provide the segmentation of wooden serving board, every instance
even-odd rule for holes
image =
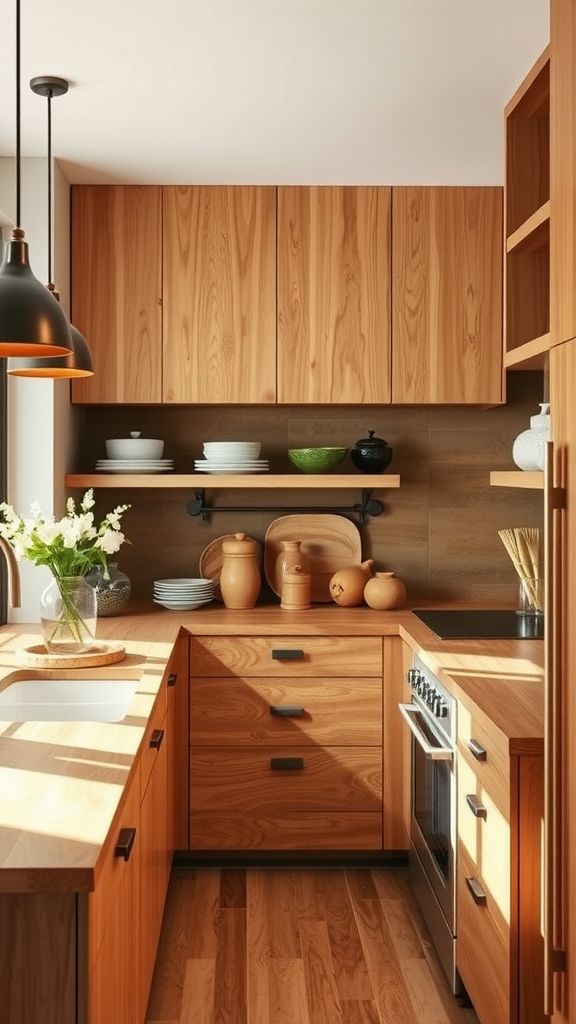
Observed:
[[[202,551],[199,561],[199,570],[202,578],[215,580],[216,585],[213,595],[214,599],[222,601],[219,583],[222,568],[223,558],[222,542],[228,540],[233,540],[235,536],[233,533],[216,538]],[[257,542],[257,549],[259,567],[262,559],[262,550],[261,545]]]
[[[48,652],[45,646],[41,644],[27,647],[18,651],[16,656],[19,663],[27,667],[58,669],[86,668],[107,665],[116,663],[124,659],[126,654],[125,648],[122,644],[97,642],[90,650],[83,653],[69,654],[52,654]]]
[[[332,514],[295,514],[278,518],[269,525],[265,538],[264,568],[266,579],[273,592],[281,597],[281,582],[276,573],[276,559],[282,548],[281,542],[285,540],[300,540],[302,552],[308,556],[310,566],[312,602],[328,602],[332,600],[329,590],[330,579],[337,570],[357,565],[362,562],[361,536],[355,524],[343,516]]]

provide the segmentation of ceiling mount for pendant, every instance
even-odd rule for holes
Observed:
[[[20,122],[20,0],[16,0],[16,225],[5,247],[4,257],[0,269],[0,357],[24,357],[28,356],[51,357],[69,354],[72,348],[72,338],[67,318],[59,304],[34,275],[29,264],[28,244],[25,240],[25,234],[20,225],[21,167]]]
[[[53,378],[74,378],[92,376],[94,372],[90,350],[86,340],[78,329],[69,324],[71,339],[71,350],[65,354],[46,358],[37,358],[35,353],[31,358],[9,359],[8,372],[11,376]],[[52,161],[51,100],[67,93],[69,84],[66,79],[53,76],[38,76],[30,80],[30,88],[34,93],[47,99],[48,121],[48,144],[47,148],[48,178],[48,283],[47,290],[59,305],[59,295],[52,281],[52,261],[51,256],[52,234]]]

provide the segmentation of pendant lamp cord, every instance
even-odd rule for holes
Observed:
[[[21,148],[20,125],[20,107],[21,103],[20,88],[20,0],[16,0],[16,225],[20,227],[21,213],[21,185],[20,181],[21,173]]]
[[[48,198],[48,277],[49,287],[52,283],[52,211],[51,207],[52,203],[52,173],[51,138],[52,134],[51,123],[51,103],[53,94],[51,88],[46,91],[47,100],[48,114],[47,120],[48,128],[48,142],[47,146],[48,160],[47,186]]]

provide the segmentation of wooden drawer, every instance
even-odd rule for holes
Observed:
[[[509,823],[487,789],[477,775],[475,769],[461,758],[458,764],[458,802],[457,813],[459,848],[464,848],[474,873],[485,889],[494,894],[498,916],[505,922],[510,922],[511,904],[511,844]]]
[[[374,812],[329,812],[317,813],[296,812],[274,813],[259,817],[237,812],[216,813],[204,812],[192,812],[190,827],[192,850],[307,850],[353,851],[382,849],[382,814]]]
[[[382,678],[320,679],[270,680],[243,676],[238,678],[193,678],[191,685],[191,746],[225,744],[253,746],[271,746],[281,744],[312,744],[324,746],[343,746],[382,745]]]
[[[477,706],[459,694],[458,699],[458,771],[463,763],[471,766],[477,777],[479,787],[484,794],[488,794],[505,819],[510,823],[510,758],[507,739],[500,731]],[[480,758],[474,755],[472,749],[473,745],[479,748]]]
[[[191,806],[194,811],[238,811],[254,817],[260,817],[279,812],[382,811],[382,748],[333,747],[325,749],[291,746],[276,746],[265,751],[237,747],[228,749],[201,747],[191,753]]]
[[[378,637],[305,636],[245,637],[211,636],[209,637],[191,637],[190,666],[192,677],[255,676],[274,678],[279,677],[326,676],[349,677],[382,676],[382,639]]]
[[[485,905],[479,905],[475,901],[466,879],[477,879],[476,869],[460,846],[458,852],[457,909],[457,966],[480,1021],[484,1024],[507,1024],[516,1019],[516,1009],[511,1004],[511,996],[517,987],[512,982],[509,930],[502,931],[503,920],[498,901],[498,896],[481,883],[486,899]]]
[[[110,830],[108,840],[101,854],[101,862],[96,879],[96,891],[88,893],[88,967],[94,962],[106,931],[118,890],[128,863],[124,857],[116,855],[115,848],[122,829],[134,829],[136,833],[133,847],[130,853],[130,858],[138,856],[137,846],[140,842],[140,771],[138,765],[126,791],[124,802]]]

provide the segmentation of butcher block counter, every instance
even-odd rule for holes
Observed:
[[[144,610],[98,621],[98,639],[125,644],[126,658],[117,664],[82,672],[95,678],[138,678],[138,687],[126,718],[119,723],[77,722],[0,723],[0,892],[92,891],[97,883],[99,859],[140,747],[173,646],[180,633],[196,636],[275,636],[401,637],[454,691],[468,694],[508,738],[511,751],[543,750],[543,641],[441,641],[409,611],[377,612],[364,607],[351,609],[322,605],[305,612],[285,612],[275,605],[238,612],[214,605],[191,613]],[[16,650],[41,642],[36,626],[8,625],[0,628],[0,691],[24,671],[17,661]]]

